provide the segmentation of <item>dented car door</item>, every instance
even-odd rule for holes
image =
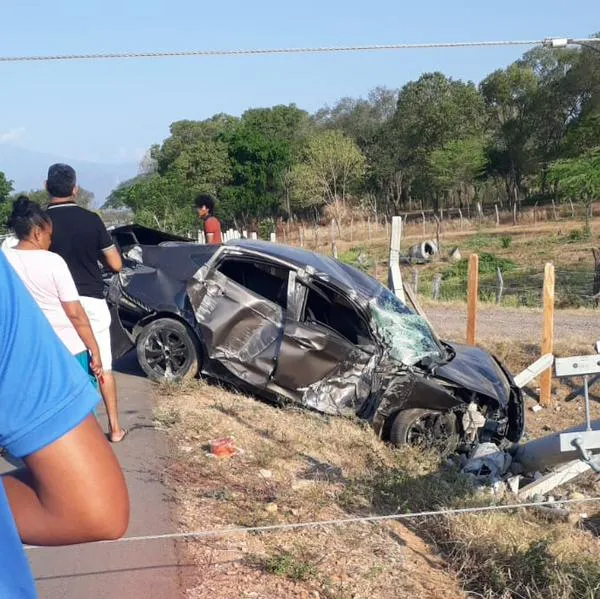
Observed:
[[[208,359],[219,364],[236,378],[258,387],[264,387],[270,378],[274,370],[283,328],[283,316],[281,307],[250,291],[214,269],[203,281],[193,281],[188,287],[188,293],[203,340]],[[207,370],[206,363],[202,369]]]
[[[308,287],[297,280],[296,273],[291,272],[288,288],[287,303],[288,308],[285,315],[282,342],[272,382],[279,387],[292,391],[300,402],[324,413],[340,415],[352,415],[370,395],[371,387],[369,378],[375,363],[375,347],[361,347],[346,338],[331,326],[317,320],[306,321]],[[300,271],[297,275],[306,282],[306,273]],[[326,304],[330,300],[323,294],[323,300]]]

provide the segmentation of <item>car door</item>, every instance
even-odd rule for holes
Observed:
[[[273,384],[297,394],[303,403],[323,412],[335,414],[352,413],[368,397],[370,390],[369,370],[374,362],[375,348],[367,342],[358,343],[358,339],[349,339],[347,333],[332,314],[345,308],[349,311],[338,315],[342,320],[350,314],[355,318],[360,317],[345,304],[335,302],[335,296],[316,286],[306,287],[302,283],[291,280],[288,290],[288,309],[284,320],[283,335],[276,368],[272,378]]]
[[[200,331],[208,359],[213,363],[212,367],[205,364],[203,370],[214,370],[215,363],[221,366],[232,376],[257,387],[264,387],[274,371],[283,329],[283,311],[281,307],[238,283],[217,270],[212,269],[204,280],[191,282],[188,288],[188,293]]]

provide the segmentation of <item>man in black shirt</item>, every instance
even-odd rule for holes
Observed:
[[[96,214],[80,207],[76,204],[75,199],[78,189],[76,183],[76,174],[73,168],[65,164],[54,164],[49,168],[46,188],[51,199],[47,210],[53,224],[52,244],[49,250],[58,254],[66,261],[74,280],[80,296],[80,300],[87,314],[98,344],[104,373],[99,381],[101,393],[106,407],[110,429],[109,437],[112,442],[120,442],[128,432],[121,427],[118,416],[116,384],[112,371],[112,357],[110,335],[111,315],[103,293],[103,283],[98,260],[103,258],[105,263],[115,272],[119,272],[122,268],[121,256],[112,241],[101,218]]]

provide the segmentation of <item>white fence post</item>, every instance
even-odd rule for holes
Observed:
[[[270,234],[270,241],[275,243],[277,240],[275,231]]]
[[[402,234],[402,219],[399,215],[392,218],[392,229],[390,245],[388,279],[388,286],[400,300],[404,303],[406,302],[399,263],[401,238]]]

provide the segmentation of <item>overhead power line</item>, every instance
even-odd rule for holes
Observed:
[[[549,38],[545,40],[521,40],[458,42],[404,44],[370,45],[339,46],[329,47],[313,47],[258,49],[206,50],[139,52],[94,53],[86,54],[68,54],[17,56],[0,56],[0,62],[6,63],[13,62],[72,61],[83,60],[131,59],[146,58],[250,56],[331,53],[341,53],[392,50],[436,49],[477,48],[512,46],[524,46],[547,45],[553,47],[564,47],[570,44],[583,44],[593,42],[600,42],[600,39],[587,38],[583,39]]]

